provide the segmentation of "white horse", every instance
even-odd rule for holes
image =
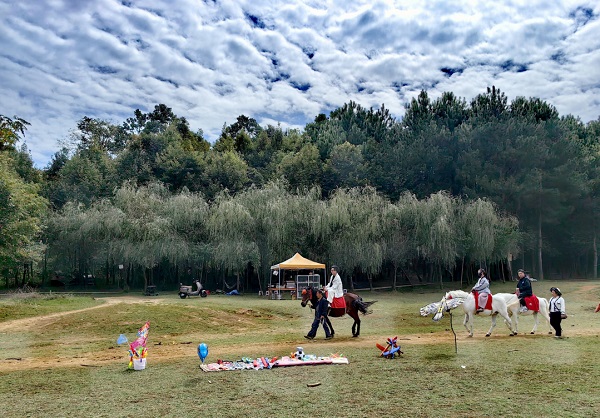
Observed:
[[[421,315],[424,316],[435,313],[433,320],[437,321],[441,319],[444,311],[448,311],[462,305],[465,315],[463,324],[469,333],[469,337],[473,337],[473,319],[476,311],[474,295],[461,290],[457,290],[447,292],[440,302],[430,304],[420,309]],[[513,333],[511,320],[508,314],[506,302],[503,298],[498,298],[492,295],[492,310],[485,310],[477,315],[492,316],[492,323],[490,328],[485,337],[490,336],[496,324],[497,314],[503,317],[508,328]]]
[[[517,295],[513,293],[497,293],[492,296],[504,299],[509,313],[512,317],[513,324],[512,329],[514,335],[518,335],[518,320],[519,316],[524,316],[533,315],[534,319],[534,326],[530,334],[535,334],[536,331],[539,324],[539,319],[538,312],[528,310],[523,313],[519,312],[520,304]],[[539,301],[539,313],[546,321],[548,325],[548,334],[553,334],[550,323],[549,312],[549,304],[548,300],[542,297],[538,297]]]

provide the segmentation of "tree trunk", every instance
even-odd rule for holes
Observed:
[[[132,270],[133,268],[131,263],[128,263],[127,268],[126,278],[125,282],[124,289],[128,291],[130,288],[131,278],[132,274]]]
[[[393,284],[392,288],[395,292],[397,289],[397,267],[396,263],[393,263],[394,271]]]
[[[463,256],[461,264],[461,268],[460,283],[460,287],[462,290],[463,284],[463,277],[464,269],[465,257]]]
[[[594,230],[593,243],[593,275],[594,279],[597,279],[598,263],[598,257],[597,238],[596,233]]]
[[[109,267],[110,269],[109,262],[109,255],[107,251],[107,256],[105,261],[105,265],[106,273],[105,272],[106,285],[109,286],[110,284],[110,274]]]
[[[540,211],[538,219],[538,252],[539,274],[539,280],[543,280],[544,278],[543,264],[542,253],[542,216]]]
[[[27,267],[28,267],[26,263],[23,263],[23,272],[22,276],[21,287],[24,287],[26,280],[27,271]]]
[[[42,281],[41,285],[44,286],[47,278],[48,273],[47,270],[47,246],[44,251],[44,260],[42,277]]]

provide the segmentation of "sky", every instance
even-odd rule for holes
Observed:
[[[172,0],[42,0],[28,1],[0,0],[0,114],[10,117],[17,116],[31,123],[23,137],[38,168],[44,168],[84,116],[120,124],[137,109],[147,112],[160,102],[172,108],[176,115],[187,118],[193,131],[202,130],[206,139],[214,143],[225,124],[232,124],[240,114],[255,118],[262,127],[279,124],[284,128],[302,128],[320,113],[326,114],[352,100],[367,108],[384,106],[400,120],[406,105],[424,89],[434,99],[448,90],[469,101],[493,85],[505,93],[510,101],[519,96],[540,98],[555,106],[561,115],[573,114],[586,123],[600,117],[600,2],[578,0],[452,1],[334,0],[324,1],[232,0],[228,1]]]

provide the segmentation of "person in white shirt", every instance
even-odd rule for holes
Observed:
[[[555,287],[551,287],[552,297],[549,302],[550,306],[550,322],[551,326],[555,329],[555,338],[562,338],[562,333],[561,322],[564,317],[566,317],[566,310],[565,301],[559,288]]]
[[[331,305],[333,302],[334,298],[343,298],[344,294],[343,290],[343,286],[341,278],[338,273],[338,267],[334,264],[331,268],[331,275],[329,283],[324,287],[327,292],[327,299]]]

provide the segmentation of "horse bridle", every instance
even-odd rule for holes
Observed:
[[[437,313],[441,313],[443,314],[444,307],[446,304],[446,300],[448,299],[444,296],[441,302],[439,307]]]
[[[305,304],[302,306],[306,306],[306,304],[310,301],[312,305],[312,300],[313,296],[312,291],[312,287],[310,287],[308,288],[303,289],[302,293],[303,295],[307,294],[308,296],[308,297],[305,302],[303,301]]]

